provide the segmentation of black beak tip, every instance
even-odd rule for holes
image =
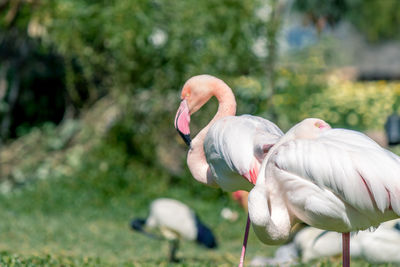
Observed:
[[[179,134],[187,145],[188,146],[190,147],[191,143],[191,139],[190,134],[183,134],[181,131],[177,130]]]

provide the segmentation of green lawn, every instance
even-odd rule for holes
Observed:
[[[149,239],[130,230],[129,223],[134,216],[147,216],[147,202],[145,197],[125,194],[113,195],[108,198],[92,185],[78,183],[72,180],[60,179],[39,181],[8,194],[0,196],[0,248],[3,265],[14,263],[18,266],[23,263],[41,266],[44,262],[51,266],[66,265],[113,266],[117,265],[128,266],[167,266],[166,258],[168,247],[167,243]],[[245,220],[245,215],[235,203],[229,203],[232,208],[240,212],[240,220],[232,223],[222,219],[219,214],[226,201],[226,197],[219,203],[210,203],[205,199],[197,199],[182,189],[171,189],[168,194],[163,196],[173,197],[183,200],[196,210],[204,221],[213,229],[216,234],[220,245],[218,250],[208,250],[189,242],[182,243],[178,254],[182,259],[182,263],[174,266],[196,266],[235,265],[238,260],[240,253]],[[258,253],[269,254],[274,250],[261,244],[251,235],[249,246],[249,259]]]

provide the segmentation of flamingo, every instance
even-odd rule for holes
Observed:
[[[313,227],[342,233],[343,266],[349,266],[350,262],[349,253],[349,232],[375,228],[382,222],[398,218],[400,214],[400,158],[391,152],[384,149],[367,136],[359,132],[343,129],[332,129],[328,123],[319,119],[310,118],[304,120],[293,127],[272,147],[262,164],[256,184],[249,194],[248,202],[249,214],[255,234],[265,244],[279,244],[287,240],[292,226],[301,221]]]
[[[175,127],[189,148],[187,159],[187,164],[193,177],[200,182],[213,187],[219,187],[228,192],[240,190],[250,191],[254,186],[263,159],[271,148],[284,133],[273,123],[263,118],[247,115],[236,116],[236,103],[234,95],[230,87],[223,81],[213,76],[207,75],[199,75],[191,78],[184,84],[181,93],[181,103],[175,117]],[[212,96],[216,97],[219,103],[217,112],[208,124],[191,140],[190,135],[190,116],[201,108]],[[249,219],[248,217],[239,267],[243,264],[249,226]]]
[[[179,241],[183,239],[196,242],[197,244],[205,246],[206,248],[213,249],[217,247],[217,242],[211,230],[203,224],[193,210],[183,203],[174,199],[164,198],[160,198],[153,201],[150,205],[150,209],[148,217],[144,219],[140,218],[133,219],[131,223],[131,228],[134,230],[153,238],[160,240],[166,239],[170,241],[169,262],[176,262],[180,261],[176,257],[176,253],[179,246]],[[147,231],[153,229],[159,230],[163,238],[162,238]]]

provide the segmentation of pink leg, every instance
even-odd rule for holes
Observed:
[[[246,249],[248,237],[250,225],[250,219],[248,214],[247,219],[245,234],[243,242],[242,250],[239,265],[237,266],[242,267],[243,267],[245,256]]]
[[[350,267],[350,233],[342,233],[342,266],[345,267]]]

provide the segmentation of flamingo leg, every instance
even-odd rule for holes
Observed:
[[[170,243],[169,257],[169,262],[179,262],[179,260],[176,256],[176,253],[179,246],[179,240],[172,240],[168,242]]]
[[[345,267],[350,267],[350,233],[342,233],[342,266]]]
[[[248,213],[246,226],[245,233],[243,243],[241,255],[240,260],[238,267],[243,267],[245,256],[245,255],[247,244],[248,237],[250,225],[250,220],[249,215]]]

